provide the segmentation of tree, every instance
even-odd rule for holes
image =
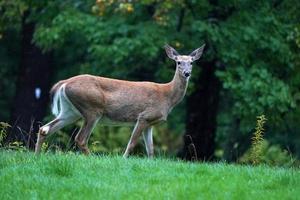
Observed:
[[[222,151],[220,157],[232,161],[236,160],[248,147],[252,131],[255,125],[256,116],[264,113],[268,119],[267,125],[270,134],[265,136],[274,143],[287,144],[292,147],[293,152],[297,151],[296,142],[297,134],[293,137],[281,133],[298,133],[298,123],[297,95],[299,91],[299,79],[297,75],[299,70],[299,49],[295,43],[296,39],[290,39],[295,27],[299,26],[297,10],[299,6],[297,1],[277,1],[273,2],[249,1],[229,1],[225,2],[211,0],[191,1],[187,0],[163,1],[146,0],[137,2],[113,1],[78,1],[55,2],[43,4],[43,15],[32,15],[36,26],[33,36],[34,44],[45,51],[53,51],[56,80],[80,73],[87,73],[124,79],[136,80],[169,81],[174,71],[174,64],[166,59],[162,47],[167,43],[171,44],[181,53],[187,53],[205,42],[207,46],[200,62],[194,64],[194,70],[188,91],[185,107],[177,108],[178,116],[171,115],[167,129],[170,133],[175,126],[176,132],[183,132],[182,127],[186,124],[186,134],[191,136],[185,137],[186,143],[180,156],[190,159],[194,158],[206,160],[213,158],[217,149]]]
[[[4,0],[0,2],[0,8],[2,12],[0,19],[1,28],[0,33],[4,33],[4,40],[10,38],[13,42],[9,43],[9,48],[14,48],[18,50],[18,57],[15,61],[11,61],[13,66],[19,65],[18,69],[8,77],[5,77],[11,81],[17,80],[14,87],[10,86],[10,91],[7,95],[11,100],[7,107],[11,109],[10,118],[10,123],[12,127],[7,138],[7,142],[17,141],[22,142],[31,148],[34,144],[38,128],[46,113],[48,101],[48,94],[52,73],[51,53],[45,53],[33,43],[33,36],[35,32],[35,28],[37,21],[41,22],[44,18],[40,11],[46,6],[49,5],[45,2],[37,2],[24,0],[10,1]],[[9,51],[8,57],[12,56]],[[16,40],[19,44],[15,43]],[[7,69],[6,71],[11,71]]]
[[[19,69],[16,92],[13,104],[11,116],[11,124],[13,125],[8,136],[8,141],[20,141],[25,143],[31,148],[33,147],[36,139],[36,134],[41,122],[45,116],[49,97],[48,92],[50,87],[52,72],[52,59],[51,53],[43,53],[36,45],[32,43],[33,36],[35,29],[35,22],[28,22],[29,12],[31,11],[27,11],[23,13],[21,32],[22,35],[20,69]]]

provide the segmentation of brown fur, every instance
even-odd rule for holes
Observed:
[[[143,118],[150,123],[153,123],[160,120],[166,120],[167,116],[170,111],[181,99],[185,91],[185,80],[182,81],[184,85],[182,88],[178,88],[174,85],[176,81],[165,84],[159,84],[151,82],[134,82],[112,79],[88,75],[79,75],[81,76],[76,76],[64,81],[66,84],[66,93],[68,97],[73,104],[80,112],[83,116],[87,115],[91,115],[99,117],[105,117],[113,121],[122,122],[135,122],[139,118]]]

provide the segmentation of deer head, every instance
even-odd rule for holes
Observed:
[[[176,61],[176,67],[181,76],[187,79],[190,77],[192,70],[192,63],[200,58],[203,52],[205,45],[205,44],[198,48],[188,55],[181,55],[172,47],[168,45],[165,45],[165,49],[167,54],[169,58],[175,61]]]

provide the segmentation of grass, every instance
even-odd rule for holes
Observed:
[[[265,166],[255,166],[257,167],[232,165],[221,163],[190,163],[161,159],[150,160],[146,158],[140,158],[132,157],[128,159],[124,159],[118,156],[88,156],[69,154],[44,154],[37,156],[31,153],[24,153],[0,151],[0,199],[122,199],[239,199],[300,199],[300,173],[298,169],[276,168],[272,168]]]

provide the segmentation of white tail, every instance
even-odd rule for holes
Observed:
[[[65,115],[72,115],[72,114],[80,116],[81,115],[80,113],[75,107],[69,99],[65,91],[66,83],[65,83],[60,86],[59,87],[57,91],[55,92],[52,104],[52,112],[55,116],[60,118],[64,118],[69,117]]]
[[[98,120],[105,119],[113,124],[118,123],[135,123],[135,126],[123,157],[127,157],[136,144],[139,136],[143,133],[148,156],[153,156],[154,151],[153,147],[152,130],[152,126],[160,122],[166,120],[168,115],[174,106],[181,101],[185,94],[188,82],[192,69],[192,62],[200,58],[205,45],[197,49],[187,56],[180,55],[171,47],[167,45],[165,47],[168,57],[176,61],[176,71],[173,79],[170,83],[161,84],[150,82],[133,82],[88,75],[81,75],[56,83],[50,91],[53,95],[52,112],[57,118],[40,128],[36,145],[36,153],[40,152],[41,146],[47,136],[68,125],[82,118],[85,122],[77,135],[76,134],[75,140],[78,146],[84,153],[88,154],[89,150],[87,145],[89,137],[94,127]]]
[[[53,98],[52,107],[52,114],[56,116],[58,116],[59,112],[59,101],[61,94],[61,89],[60,89],[56,92],[55,93]]]

